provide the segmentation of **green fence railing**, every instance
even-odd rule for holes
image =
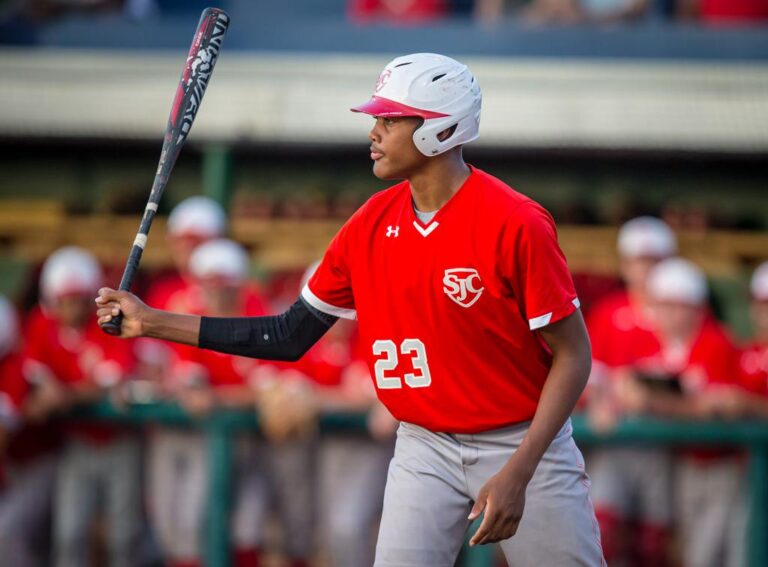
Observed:
[[[573,416],[574,436],[580,445],[650,443],[668,446],[692,444],[713,446],[734,445],[745,448],[749,453],[750,514],[748,540],[747,567],[765,567],[768,563],[768,422],[674,422],[646,419],[636,419],[621,423],[611,434],[598,434],[589,427],[583,416]],[[229,519],[231,508],[231,487],[232,439],[235,432],[259,430],[258,416],[252,411],[221,411],[201,420],[191,419],[177,404],[167,403],[144,404],[117,408],[106,402],[83,408],[79,413],[80,418],[135,424],[148,422],[200,428],[207,435],[209,446],[210,483],[205,558],[207,567],[229,567]],[[330,414],[322,417],[320,423],[321,431],[361,430],[365,428],[365,416],[357,414]],[[491,545],[462,550],[462,567],[493,567],[493,554]]]

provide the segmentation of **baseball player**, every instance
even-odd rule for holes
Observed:
[[[626,288],[606,296],[594,305],[587,318],[587,324],[592,342],[593,366],[586,395],[588,416],[595,429],[610,430],[626,412],[617,398],[623,380],[632,379],[638,361],[659,352],[660,344],[654,333],[650,314],[652,302],[647,292],[647,276],[656,264],[676,253],[677,245],[674,233],[662,220],[651,217],[638,217],[627,222],[620,228],[617,243],[621,273]],[[671,496],[672,486],[672,458],[668,450],[652,446],[616,447],[595,447],[590,455],[588,470],[592,479],[592,496],[603,539],[603,550],[609,564],[633,557],[638,565],[667,565],[667,547],[672,516]]]
[[[167,241],[176,271],[154,282],[147,296],[148,304],[155,307],[177,311],[187,312],[191,306],[188,304],[199,301],[189,295],[194,294],[188,269],[189,258],[197,246],[211,239],[223,236],[227,226],[227,220],[225,212],[217,202],[205,196],[193,196],[182,201],[172,210],[167,223]]]
[[[720,412],[730,417],[768,417],[768,262],[765,262],[756,269],[752,276],[750,287],[751,295],[750,312],[754,334],[753,339],[744,349],[740,360],[742,373],[745,381],[745,391],[733,390],[712,397]]]
[[[653,304],[653,317],[655,332],[661,346],[659,352],[638,362],[637,368],[649,378],[642,382],[628,382],[622,391],[623,402],[631,411],[672,418],[691,419],[710,419],[718,413],[709,400],[721,393],[742,387],[739,374],[739,352],[720,325],[713,318],[706,307],[708,291],[705,276],[693,263],[680,258],[671,258],[660,263],[648,274],[648,292]],[[737,449],[725,448],[711,449],[685,448],[676,463],[675,490],[683,560],[686,567],[744,566],[745,509],[742,491],[745,481],[743,456]],[[665,381],[678,383],[674,389],[663,386]]]
[[[47,557],[49,531],[50,509],[56,462],[57,436],[54,429],[48,424],[34,424],[34,415],[27,415],[25,407],[30,395],[31,385],[24,377],[23,360],[19,338],[21,330],[16,309],[5,297],[0,296],[0,401],[0,458],[4,480],[0,489],[0,555],[7,564],[22,567],[41,567],[48,564]]]
[[[205,436],[198,431],[168,429],[152,437],[149,454],[150,506],[153,523],[168,564],[173,567],[193,567],[201,564],[202,541],[208,485],[208,459]],[[257,361],[181,346],[168,381],[175,383],[174,391],[181,405],[193,416],[204,417],[216,407],[254,407],[255,393],[248,381],[257,368]],[[188,270],[192,285],[199,287],[202,313],[214,315],[258,315],[264,313],[264,304],[260,295],[248,286],[248,257],[244,249],[234,242],[224,239],[213,239],[197,247],[189,257]],[[253,437],[241,436],[236,442],[234,493],[235,508],[232,520],[233,564],[237,567],[252,567],[259,563],[259,548],[263,542],[267,492],[264,473]]]
[[[405,180],[373,196],[350,218],[331,243],[319,267],[293,306],[277,317],[242,319],[204,318],[151,310],[131,294],[104,288],[96,301],[101,322],[123,311],[122,337],[151,336],[257,358],[298,359],[340,317],[358,319],[360,336],[380,399],[401,423],[389,471],[374,566],[453,566],[471,520],[485,515],[470,545],[500,542],[508,561],[517,567],[548,565],[600,565],[603,561],[583,460],[571,437],[570,414],[587,381],[591,361],[589,341],[565,259],[558,245],[553,219],[540,205],[488,174],[463,162],[462,146],[478,138],[481,101],[480,86],[465,65],[442,55],[419,53],[396,58],[380,73],[372,99],[354,109],[375,118],[369,136],[374,175],[383,180]]]
[[[78,247],[66,247],[56,251],[45,262],[40,276],[41,307],[29,324],[29,334],[35,339],[28,341],[25,357],[25,370],[33,387],[28,410],[44,415],[61,414],[79,403],[95,401],[130,374],[134,361],[131,346],[102,333],[89,309],[89,297],[102,283],[101,269],[92,255]],[[80,567],[88,562],[90,526],[97,509],[102,508],[109,527],[107,537],[108,564],[113,567],[131,566],[140,519],[140,449],[138,441],[130,432],[116,425],[88,423],[67,424],[65,445],[58,466],[54,498],[54,564],[58,567]]]

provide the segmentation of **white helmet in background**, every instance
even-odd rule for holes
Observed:
[[[478,138],[482,96],[479,85],[466,66],[451,58],[442,55],[429,53],[417,53],[396,58],[387,65],[379,77],[372,98],[367,102],[350,110],[380,117],[415,116],[423,118],[425,122],[414,132],[413,139],[418,151],[427,156],[438,155],[456,146],[470,142]],[[438,140],[438,133],[455,126],[454,132],[444,141]]]
[[[704,305],[707,299],[708,289],[706,278],[701,269],[691,262],[682,258],[677,257],[667,259],[662,261],[652,268],[648,278],[648,293],[654,300],[698,306]]]
[[[233,284],[240,284],[248,278],[249,270],[249,258],[245,249],[234,241],[226,239],[214,239],[202,244],[195,249],[190,258],[189,265],[190,273],[197,279],[222,278]]]
[[[750,288],[752,296],[755,300],[762,301],[768,301],[768,262],[764,262],[754,271],[750,284]]]
[[[20,332],[18,316],[17,312],[13,304],[4,296],[0,295],[0,359],[13,349],[17,342]]]
[[[52,301],[59,297],[70,294],[95,294],[103,281],[102,272],[98,262],[93,255],[84,249],[74,246],[67,246],[56,251],[46,260],[41,271],[40,282],[41,295],[45,301]]]
[[[623,224],[619,231],[617,247],[620,255],[628,258],[651,257],[660,259],[670,257],[676,254],[678,250],[676,237],[669,225],[660,219],[649,216],[642,216],[633,219]]]
[[[192,234],[207,238],[215,238],[223,235],[226,230],[227,218],[223,209],[217,202],[210,198],[202,196],[195,196],[186,199],[174,207],[168,219],[167,229],[169,234],[176,236]]]

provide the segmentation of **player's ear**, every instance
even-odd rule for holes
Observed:
[[[445,141],[453,135],[458,125],[456,124],[440,132],[437,136],[438,140],[441,142]]]

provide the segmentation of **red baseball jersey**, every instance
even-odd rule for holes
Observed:
[[[58,447],[60,440],[55,426],[51,424],[31,425],[25,423],[23,417],[23,407],[31,388],[23,373],[23,357],[17,353],[12,353],[0,359],[0,425],[8,430],[10,434],[9,442],[1,459],[14,464],[24,464],[53,451]]]
[[[743,384],[739,363],[740,352],[721,325],[709,315],[704,321],[698,333],[689,344],[665,345],[662,341],[659,352],[638,361],[637,367],[648,372],[679,375],[684,392],[688,394],[694,394],[720,386],[739,386]]]
[[[621,290],[608,295],[594,305],[586,319],[592,346],[593,359],[611,368],[630,366],[642,358],[650,357],[659,352],[660,344],[653,331],[650,322],[639,306],[633,304],[627,291]]]
[[[742,374],[745,384],[745,388],[752,392],[768,397],[768,344],[756,342],[747,346],[741,354],[740,363]]]
[[[379,398],[397,419],[421,425],[434,431],[469,433],[493,429],[532,419],[553,359],[551,352],[536,330],[572,314],[579,304],[563,253],[558,246],[554,220],[541,206],[475,167],[466,182],[426,225],[415,215],[408,181],[372,196],[347,222],[332,241],[316,273],[301,292],[304,299],[315,308],[332,315],[358,319],[361,344],[366,353]]]
[[[688,395],[696,395],[706,390],[711,391],[721,388],[743,387],[744,383],[739,364],[740,352],[728,335],[725,329],[712,317],[708,317],[703,323],[698,333],[688,345],[663,345],[658,355],[642,360],[638,366],[651,372],[660,372],[679,375],[683,392]],[[731,448],[692,447],[681,450],[684,456],[704,462],[740,455],[740,450]]]
[[[26,329],[25,368],[25,376],[33,385],[44,380],[55,380],[70,387],[76,384],[91,381],[103,387],[109,387],[124,379],[133,368],[135,361],[131,342],[112,337],[101,331],[94,316],[82,331],[62,327],[53,319],[48,317],[39,309],[32,313]],[[108,442],[123,428],[109,424],[73,423],[66,428],[72,435],[95,443]]]

